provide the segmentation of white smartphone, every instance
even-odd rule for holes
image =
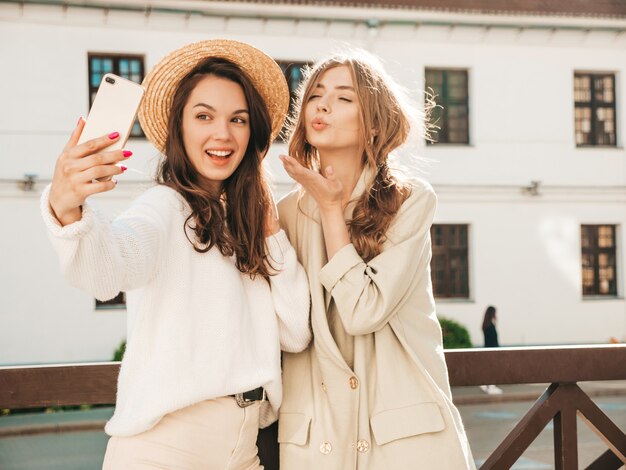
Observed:
[[[119,140],[104,150],[106,151],[122,149],[126,144],[136,117],[138,109],[144,94],[143,86],[129,80],[107,72],[103,77],[97,93],[90,110],[78,144],[82,144],[87,141],[114,132],[119,132],[120,136]]]

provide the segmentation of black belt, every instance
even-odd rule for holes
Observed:
[[[266,395],[265,391],[263,387],[258,387],[258,388],[245,392],[232,395],[235,399],[238,405],[242,408],[252,405],[256,401],[261,401],[265,399]]]

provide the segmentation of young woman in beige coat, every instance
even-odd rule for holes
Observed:
[[[312,68],[300,92],[299,114],[294,116],[288,156],[281,156],[286,172],[301,185],[279,203],[280,220],[308,274],[312,299],[311,317],[314,341],[303,353],[283,355],[284,398],[279,417],[281,470],[417,470],[459,470],[475,468],[459,413],[452,402],[442,344],[442,333],[436,316],[430,276],[431,243],[429,233],[436,206],[436,196],[426,181],[406,179],[389,167],[389,154],[406,141],[413,127],[422,124],[412,119],[400,92],[375,59],[365,53],[326,59]]]

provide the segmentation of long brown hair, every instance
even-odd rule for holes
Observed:
[[[236,65],[229,61],[218,58],[211,58],[200,64],[182,80],[174,96],[168,122],[168,135],[165,147],[165,157],[158,168],[157,182],[172,188],[183,196],[191,208],[191,213],[186,220],[183,228],[196,252],[205,253],[215,245],[224,256],[235,256],[237,269],[253,278],[258,274],[266,278],[273,273],[265,243],[265,221],[268,208],[271,202],[270,192],[262,171],[262,160],[269,147],[271,131],[269,113],[265,103],[246,74]],[[192,91],[201,80],[210,74],[237,83],[242,87],[249,111],[250,121],[250,138],[243,158],[237,169],[222,185],[220,195],[209,191],[202,175],[197,172],[188,157],[183,144],[182,121],[182,112]],[[195,235],[192,240],[187,229]]]
[[[305,78],[297,94],[295,113],[289,120],[289,154],[311,169],[319,170],[319,156],[316,148],[306,141],[304,117],[304,107],[324,72],[334,67],[347,66],[351,73],[361,111],[360,116],[362,164],[374,169],[374,178],[366,191],[356,202],[352,219],[349,223],[350,237],[359,255],[367,262],[379,254],[386,239],[386,233],[400,207],[410,194],[410,186],[404,182],[390,169],[388,159],[391,152],[403,144],[409,136],[414,119],[405,102],[399,88],[374,58],[360,52],[334,56],[316,64],[305,72]]]

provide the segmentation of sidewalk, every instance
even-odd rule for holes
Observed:
[[[6,437],[52,433],[79,431],[102,431],[105,423],[111,416],[113,412],[113,407],[105,407],[86,410],[77,410],[48,413],[19,414],[0,417],[0,438]],[[499,395],[489,395],[485,393],[477,386],[467,387],[454,387],[452,391],[454,403],[458,406],[513,402],[527,402],[536,400],[547,389],[548,384],[517,384],[515,385],[500,385],[504,392]],[[601,382],[584,382],[579,384],[584,391],[593,399],[597,397],[616,396],[623,396],[626,403],[626,381],[605,381]]]

